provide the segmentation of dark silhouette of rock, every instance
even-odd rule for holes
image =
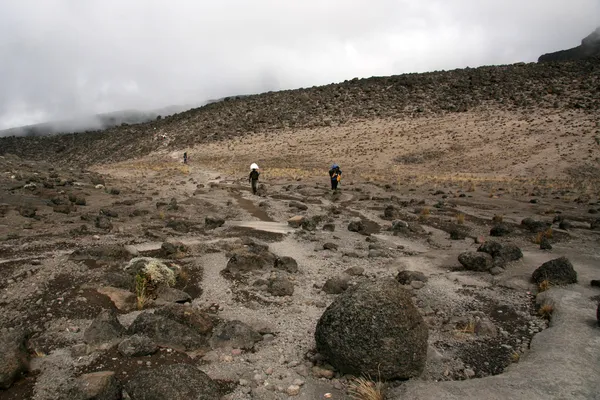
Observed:
[[[132,400],[219,400],[222,395],[217,384],[207,375],[192,365],[181,364],[159,366],[158,368],[138,371],[134,376],[125,386],[125,390]]]
[[[162,347],[170,347],[174,349],[182,351],[206,348],[208,344],[206,338],[194,329],[161,315],[145,312],[138,315],[128,330],[130,334],[139,334],[144,335],[155,341],[156,344]]]
[[[96,345],[111,343],[123,336],[125,332],[125,328],[120,324],[114,311],[105,309],[101,311],[99,315],[94,319],[88,328],[84,331],[84,341],[89,344]]]
[[[600,57],[600,26],[595,31],[582,40],[581,45],[570,49],[545,54],[539,57],[538,62],[550,62],[567,61],[584,59],[592,57]]]
[[[214,216],[208,216],[206,217],[205,218],[205,227],[208,229],[215,229],[224,225],[226,223],[225,222],[224,218],[222,218]]]
[[[490,231],[490,236],[499,237],[508,235],[513,232],[512,231],[512,230],[507,224],[501,223],[492,227]]]
[[[538,284],[546,280],[547,280],[554,285],[562,285],[576,283],[577,281],[577,274],[569,260],[564,257],[560,257],[560,258],[549,261],[543,264],[533,272],[532,277],[533,281]]]
[[[23,373],[27,371],[28,367],[28,355],[25,344],[26,340],[26,335],[21,331],[15,331],[0,334],[0,389],[8,389],[19,377]]]
[[[213,328],[213,324],[208,314],[195,307],[186,306],[181,304],[173,303],[160,308],[155,311],[155,315],[161,315],[167,318],[189,327],[202,334],[207,334],[211,332]]]
[[[149,355],[153,354],[158,350],[158,346],[149,338],[143,335],[136,334],[127,338],[120,342],[118,346],[118,350],[122,355],[132,357],[137,357]]]
[[[348,230],[352,232],[356,232],[361,233],[365,231],[366,230],[363,222],[359,219],[353,219],[348,225]]]
[[[298,265],[296,260],[291,257],[285,256],[281,257],[278,257],[275,261],[275,268],[283,270],[290,273],[294,273],[298,272]]]
[[[528,229],[529,230],[534,233],[542,232],[549,228],[552,225],[548,223],[543,221],[538,221],[531,218],[526,218],[522,220],[521,225]]]
[[[293,295],[294,291],[294,286],[292,282],[288,279],[284,277],[274,277],[269,279],[268,284],[268,289],[269,293],[275,296],[289,296]]]
[[[410,294],[394,279],[384,279],[373,282],[364,282],[339,295],[336,299],[326,310],[317,323],[315,338],[318,351],[339,371],[357,376],[368,375],[386,380],[393,379],[405,379],[419,376],[424,369],[427,351],[428,328],[411,300]]]
[[[489,254],[481,252],[464,252],[459,255],[458,260],[466,269],[474,271],[487,271],[493,267],[493,258]]]
[[[428,278],[421,272],[417,271],[403,270],[405,271],[400,271],[396,277],[396,280],[403,285],[407,285],[414,281],[427,282]]]
[[[250,350],[254,347],[255,343],[262,340],[262,335],[249,326],[237,320],[224,322],[215,327],[211,338],[210,339],[210,344],[212,348],[219,348],[228,347],[236,349]]]
[[[330,294],[338,294],[342,293],[348,289],[349,285],[349,277],[335,277],[327,280],[322,289],[325,293]]]

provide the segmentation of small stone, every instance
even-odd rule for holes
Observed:
[[[490,274],[494,275],[498,275],[505,271],[504,270],[504,269],[498,266],[494,267],[489,270]]]
[[[332,379],[335,375],[334,371],[323,368],[316,366],[312,367],[312,372],[315,377],[320,378]]]
[[[420,289],[424,287],[425,283],[421,281],[413,281],[409,284],[415,289]]]
[[[287,388],[286,393],[290,396],[297,396],[300,392],[300,387],[297,385],[291,385]]]
[[[296,386],[302,387],[305,383],[305,381],[301,379],[295,379],[292,384]]]
[[[465,375],[467,378],[471,378],[475,376],[475,372],[471,369],[465,369],[464,371]]]

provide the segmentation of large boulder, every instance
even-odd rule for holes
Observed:
[[[25,345],[26,337],[23,332],[10,332],[0,334],[0,389],[8,389],[19,377],[22,373],[27,371],[28,367],[28,357]]]
[[[210,340],[210,344],[212,348],[229,348],[249,350],[253,348],[255,343],[262,340],[262,335],[249,326],[237,320],[232,321],[227,321],[220,324],[216,327]]]
[[[229,274],[235,276],[253,271],[273,267],[275,263],[275,256],[267,251],[254,251],[251,249],[241,248],[233,251],[224,271]]]
[[[138,334],[127,337],[127,338],[120,342],[117,349],[122,355],[132,357],[137,357],[150,355],[155,353],[158,351],[158,347],[151,339],[146,336]]]
[[[89,327],[85,330],[83,338],[85,342],[92,345],[111,344],[115,343],[125,332],[125,328],[120,324],[114,311],[105,309],[101,311],[99,315],[93,320]]]
[[[139,334],[147,336],[153,340],[158,345],[162,347],[169,347],[181,351],[201,349],[208,347],[207,339],[196,330],[161,315],[146,312],[139,314],[129,328],[129,334]]]
[[[550,284],[557,285],[571,284],[577,282],[577,274],[569,260],[564,257],[560,257],[560,258],[549,261],[543,264],[533,272],[532,277],[533,281],[538,284],[547,280]]]
[[[77,378],[76,384],[77,388],[81,394],[83,399],[88,400],[120,400],[122,397],[122,390],[121,383],[117,380],[113,371],[97,371],[99,372],[87,373]]]
[[[125,385],[126,392],[132,400],[220,400],[221,394],[218,385],[206,374],[193,366],[185,364],[163,365],[155,369],[141,370]]]
[[[357,376],[364,375],[376,376],[384,380],[397,379],[406,379],[419,376],[425,367],[427,351],[428,329],[416,307],[412,303],[410,295],[396,280],[387,278],[373,282],[364,282],[339,295],[323,314],[317,324],[315,336],[318,351],[339,371]]]
[[[480,252],[464,252],[459,255],[458,260],[467,270],[478,271],[487,271],[493,267],[493,260],[492,256],[486,253]]]
[[[156,315],[161,315],[167,318],[189,327],[202,334],[207,334],[211,332],[213,328],[213,324],[212,321],[208,315],[195,307],[186,306],[181,304],[173,303],[154,311]]]
[[[483,252],[489,254],[493,257],[497,257],[500,253],[503,247],[501,243],[491,240],[487,240],[489,241],[486,241],[482,244],[480,246],[477,250],[477,252]]]
[[[521,221],[521,225],[530,231],[536,233],[545,231],[549,226],[550,228],[551,224],[546,222],[535,220],[532,218],[526,218]]]
[[[511,227],[508,225],[503,223],[499,223],[491,228],[490,232],[490,236],[499,237],[508,235],[513,232],[512,231]]]
[[[502,248],[496,256],[507,262],[516,261],[523,258],[523,253],[519,247],[511,243],[502,246]]]

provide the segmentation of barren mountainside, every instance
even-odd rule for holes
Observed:
[[[542,55],[538,61],[541,62],[562,61],[583,59],[591,57],[596,57],[600,56],[600,26],[595,31],[582,40],[581,45],[570,49],[555,52]]]
[[[481,109],[510,110],[547,109],[576,109],[595,114],[600,107],[600,61],[597,57],[589,59],[557,63],[523,64],[469,68],[456,70],[351,80],[324,86],[229,98],[159,120],[137,125],[115,127],[105,131],[43,137],[0,137],[0,154],[13,153],[27,159],[44,159],[50,161],[65,161],[85,165],[125,160],[132,157],[145,155],[160,148],[182,149],[194,144],[210,142],[256,132],[266,132],[284,128],[294,129],[340,125],[363,120],[414,117],[458,113]]]

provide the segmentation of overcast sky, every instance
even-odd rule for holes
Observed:
[[[82,115],[126,109],[149,109],[178,104],[197,104],[204,100],[232,95],[325,84],[353,78],[485,65],[535,61],[543,53],[576,46],[600,24],[600,0],[188,0],[0,0],[0,129]]]

